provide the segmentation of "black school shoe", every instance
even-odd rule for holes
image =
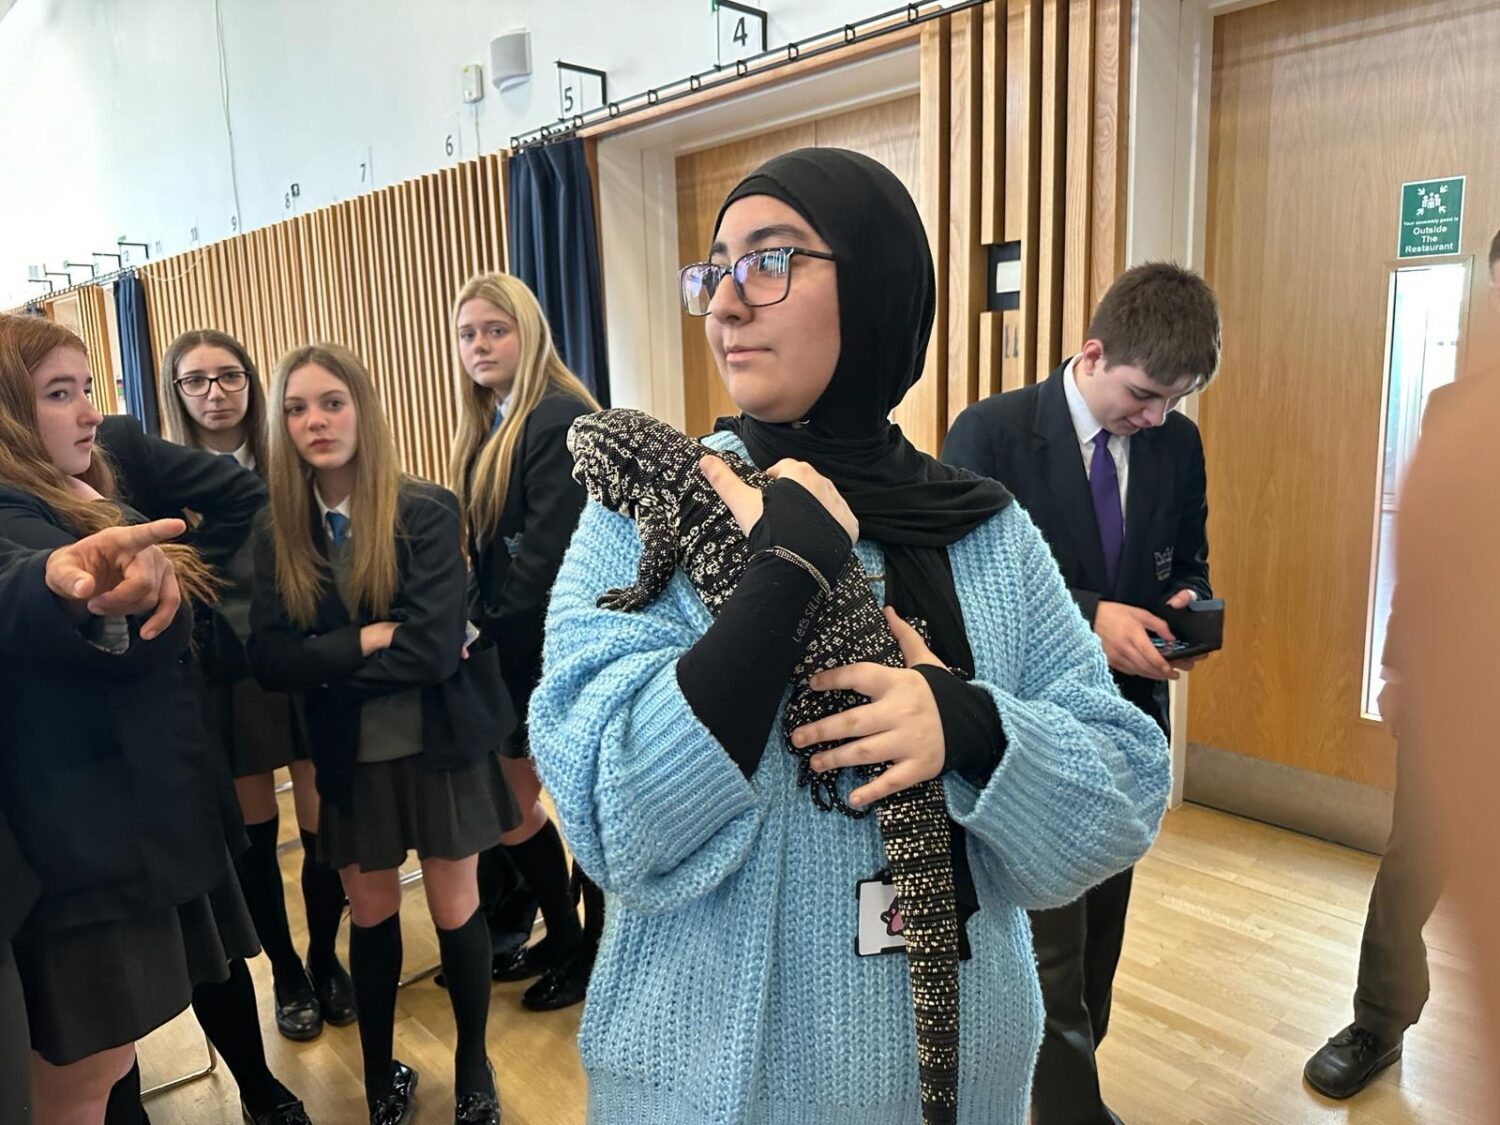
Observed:
[[[518,949],[508,957],[495,956],[492,966],[492,980],[499,982],[517,982],[541,976],[559,964],[566,961],[571,951],[566,951],[560,956],[555,952],[556,944],[544,938]]]
[[[253,1114],[242,1102],[242,1114],[245,1125],[312,1125],[301,1101],[293,1100],[260,1115]]]
[[[456,1104],[454,1121],[455,1125],[500,1125],[500,1108],[497,1096],[494,1070],[493,1065],[489,1065],[490,1093],[468,1093],[459,1098]]]
[[[354,1023],[357,1018],[357,1009],[352,979],[342,965],[335,961],[335,972],[321,979],[308,966],[308,975],[313,982],[322,1018],[325,1023],[337,1027],[343,1027]]]
[[[563,960],[545,972],[521,997],[522,1006],[533,1011],[552,1011],[577,1004],[584,1001],[597,951],[593,944],[586,939]]]
[[[274,980],[275,1017],[278,1030],[282,1036],[294,1041],[303,1042],[318,1038],[323,1029],[323,1016],[318,998],[311,980],[299,964],[296,979],[285,983],[278,979]]]
[[[1310,1087],[1330,1098],[1345,1099],[1359,1092],[1380,1072],[1400,1058],[1403,1045],[1402,1037],[1386,1038],[1357,1024],[1351,1024],[1332,1038],[1310,1058],[1304,1069],[1304,1078]]]
[[[414,1113],[414,1097],[419,1077],[418,1072],[398,1060],[393,1060],[391,1089],[370,1111],[370,1125],[408,1125]]]

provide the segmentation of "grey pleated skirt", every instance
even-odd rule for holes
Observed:
[[[56,930],[36,931],[27,927],[14,939],[14,954],[25,999],[32,1048],[53,1065],[65,1065],[104,1050],[138,1040],[186,1009],[195,985],[226,980],[231,960],[255,956],[260,947],[232,866],[223,882],[210,894],[155,914]]]
[[[412,850],[421,858],[462,859],[498,844],[500,834],[521,824],[520,814],[494,754],[454,771],[425,768],[420,754],[389,761],[358,763],[355,768],[351,803],[344,809],[327,800],[321,805],[318,844],[319,859],[337,869],[355,863],[363,872],[398,868]]]
[[[290,695],[266,691],[253,679],[245,679],[232,684],[215,684],[206,686],[204,712],[211,739],[223,747],[234,778],[256,776],[309,757]]]

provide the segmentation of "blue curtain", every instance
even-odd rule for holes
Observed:
[[[141,423],[146,433],[159,436],[159,418],[156,399],[154,362],[151,349],[144,288],[133,272],[120,277],[115,283],[115,300],[123,368],[122,378],[127,410]]]
[[[510,272],[528,284],[537,295],[564,363],[588,386],[603,405],[609,405],[609,384],[602,307],[600,264],[592,189],[582,140],[572,139],[522,150],[510,160],[508,203]]]

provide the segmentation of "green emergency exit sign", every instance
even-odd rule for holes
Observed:
[[[1465,176],[1407,182],[1401,187],[1400,226],[1397,258],[1401,259],[1459,254],[1460,247]]]

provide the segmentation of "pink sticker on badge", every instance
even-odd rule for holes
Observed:
[[[889,909],[881,913],[880,918],[886,925],[886,933],[891,936],[898,936],[902,934],[904,927],[904,923],[900,909],[900,901],[897,897],[892,903]]]

